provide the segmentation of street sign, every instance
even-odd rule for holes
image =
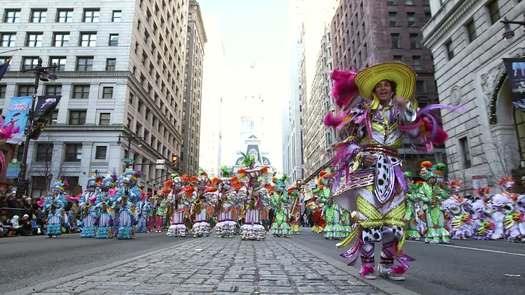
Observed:
[[[165,170],[166,168],[166,160],[164,159],[158,159],[157,158],[156,163],[155,169],[158,170]]]

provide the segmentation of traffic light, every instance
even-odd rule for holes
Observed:
[[[178,160],[178,156],[175,154],[174,153],[171,157],[171,163],[174,165],[176,165]]]

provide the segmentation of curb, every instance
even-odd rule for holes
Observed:
[[[298,243],[294,243],[293,240],[283,240],[288,243],[293,243],[293,245],[320,258],[335,267],[347,272],[349,268],[352,269],[352,273],[349,274],[363,283],[370,285],[387,294],[394,295],[421,295],[418,293],[393,283],[379,277],[374,280],[364,280],[355,274],[359,273],[359,269],[357,267],[349,265],[335,259],[317,251],[306,247]]]
[[[178,243],[172,246],[147,252],[138,256],[109,264],[97,267],[96,267],[57,279],[52,280],[32,286],[27,287],[5,293],[5,295],[22,295],[31,294],[36,292],[40,292],[45,289],[53,287],[57,285],[81,278],[98,272],[112,268],[138,260],[156,253],[164,251],[184,245],[196,241],[195,239],[191,239],[183,242]]]

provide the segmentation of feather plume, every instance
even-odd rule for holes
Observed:
[[[332,91],[332,95],[336,104],[341,108],[347,105],[351,102],[352,97],[356,96],[358,92],[358,89],[355,83],[355,78],[357,73],[352,71],[348,71],[334,70],[332,73],[331,78],[333,82]]]

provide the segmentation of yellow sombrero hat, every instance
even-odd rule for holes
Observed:
[[[359,72],[356,77],[355,81],[361,96],[365,98],[374,99],[373,94],[373,90],[378,83],[383,80],[389,80],[396,83],[396,88],[395,90],[396,96],[401,96],[408,100],[410,100],[414,94],[416,79],[416,74],[412,68],[405,64],[397,62],[392,62],[388,63],[384,63],[375,65],[367,68]]]

